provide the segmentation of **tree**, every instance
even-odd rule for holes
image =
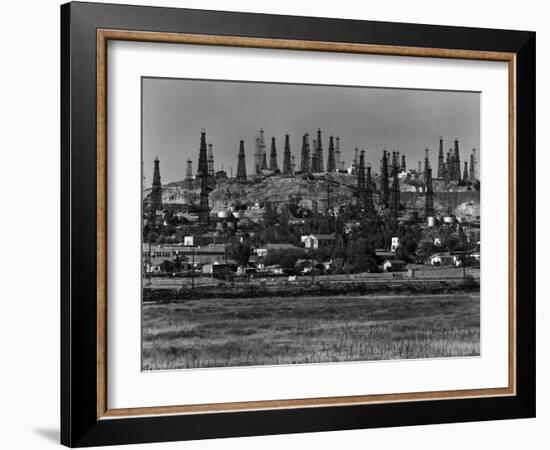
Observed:
[[[239,243],[235,244],[231,244],[228,248],[228,254],[229,258],[233,259],[243,266],[247,265],[249,260],[252,253],[252,249],[249,243]]]
[[[411,234],[407,234],[400,238],[400,243],[396,250],[396,257],[406,262],[414,262],[417,248],[417,241],[415,237]]]
[[[376,255],[373,248],[367,239],[364,238],[360,238],[349,242],[346,250],[347,259],[353,272],[361,272],[373,270],[377,269]]]
[[[434,245],[432,241],[423,240],[420,244],[418,249],[421,255],[428,256],[432,254],[434,250]]]

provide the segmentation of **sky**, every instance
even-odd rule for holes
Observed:
[[[278,163],[281,168],[285,134],[289,134],[291,151],[299,168],[303,134],[309,132],[311,145],[318,128],[322,131],[324,165],[328,154],[329,135],[340,137],[341,158],[348,164],[352,162],[355,146],[366,150],[366,163],[371,163],[374,172],[378,172],[383,149],[406,154],[408,168],[417,168],[419,159],[423,161],[426,147],[430,150],[430,161],[433,168],[437,168],[439,137],[443,135],[445,152],[452,147],[455,138],[459,139],[461,161],[469,160],[472,148],[476,148],[479,156],[480,124],[480,93],[474,92],[439,91],[293,84],[153,78],[142,78],[142,150],[146,185],[152,183],[153,161],[158,155],[162,184],[185,179],[187,158],[193,160],[193,174],[197,169],[201,129],[206,129],[207,142],[212,143],[216,171],[223,167],[229,174],[231,166],[236,175],[239,141],[244,139],[247,173],[252,174],[255,139],[260,129],[264,129],[269,162],[269,154],[272,135],[276,138]]]

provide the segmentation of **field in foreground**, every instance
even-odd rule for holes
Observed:
[[[364,296],[271,298],[201,299],[169,304],[147,303],[142,306],[142,366],[143,370],[310,363],[466,356],[479,355],[480,319],[479,294],[454,294],[445,295],[417,296]]]

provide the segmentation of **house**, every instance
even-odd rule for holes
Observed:
[[[333,245],[336,241],[335,234],[318,234],[314,235],[312,234],[305,237],[305,239],[302,237],[306,249],[315,250]]]
[[[392,237],[391,244],[391,252],[395,252],[397,248],[399,245],[399,237]]]
[[[315,273],[321,273],[324,269],[324,265],[312,259],[299,259],[295,264],[295,270],[303,274],[311,274],[313,266],[315,268]]]
[[[207,275],[211,275],[213,277],[222,277],[233,273],[233,264],[223,263],[217,262],[219,261],[215,261],[210,264],[206,264],[202,266],[202,270],[203,274]]]
[[[429,264],[434,266],[445,265],[449,265],[453,264],[453,260],[455,259],[451,256],[449,252],[444,252],[442,253],[436,253],[431,255],[428,259]]]
[[[241,276],[254,277],[254,276],[257,272],[257,268],[252,266],[238,266],[237,269],[237,276]]]
[[[281,265],[277,264],[275,265],[264,266],[266,267],[263,269],[271,275],[283,275],[283,269]]]
[[[396,259],[392,259],[394,260],[385,260],[382,266],[384,271],[389,272],[398,272],[405,271],[406,269],[406,262],[402,260]]]

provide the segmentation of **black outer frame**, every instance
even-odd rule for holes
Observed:
[[[304,17],[88,3],[78,2],[61,5],[61,443],[70,447],[321,431],[535,417],[535,112],[535,33],[531,32]],[[517,190],[516,217],[516,319],[516,372],[517,396],[475,398],[241,412],[143,417],[97,420],[96,271],[97,267],[96,202],[96,32],[98,28],[288,39],[507,52],[516,53],[516,186]]]

